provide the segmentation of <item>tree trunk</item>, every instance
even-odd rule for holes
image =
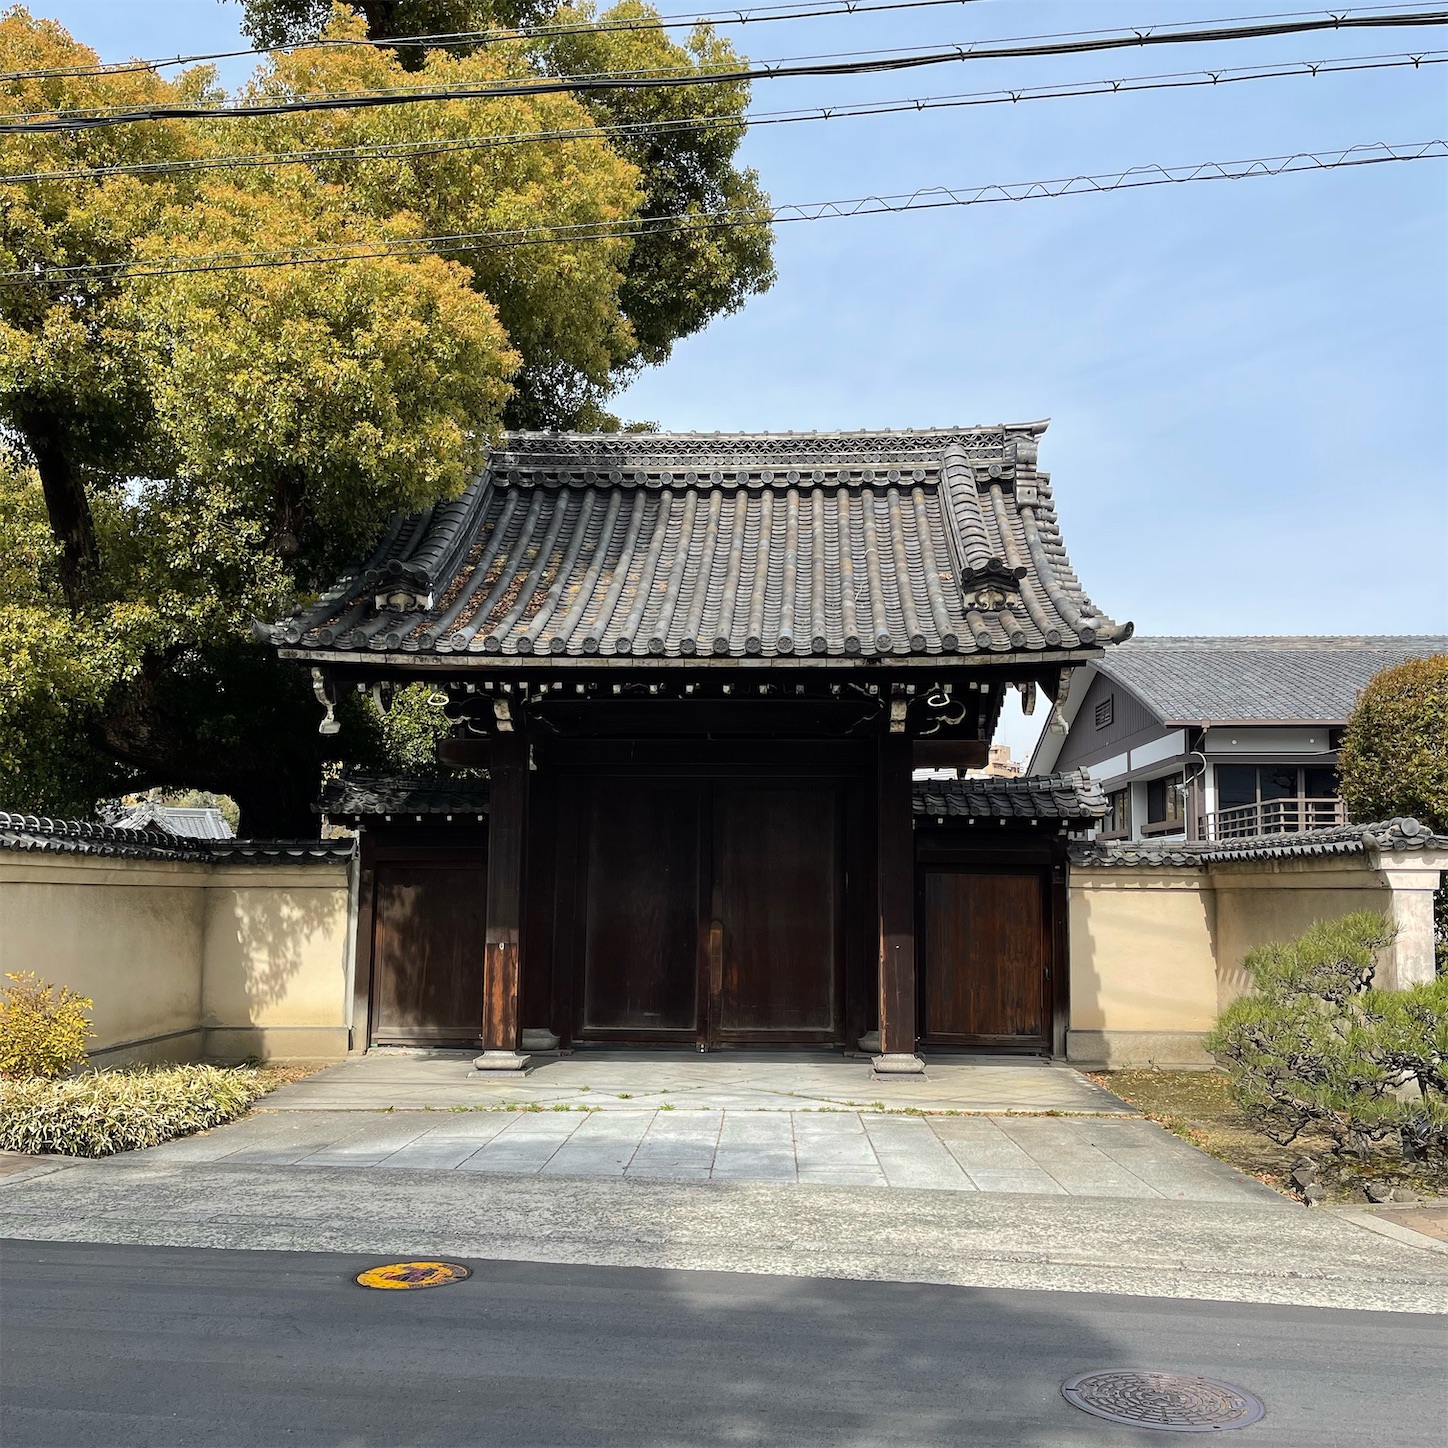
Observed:
[[[62,550],[60,576],[67,603],[74,612],[79,607],[98,566],[99,557],[92,512],[86,492],[66,451],[57,419],[46,410],[37,408],[24,422],[22,430],[40,476],[52,533]]]

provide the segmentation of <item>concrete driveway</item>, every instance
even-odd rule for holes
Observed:
[[[1031,1058],[933,1058],[923,1081],[872,1080],[867,1063],[828,1053],[589,1052],[545,1060],[521,1081],[476,1076],[467,1053],[377,1052],[326,1070],[268,1096],[259,1111],[242,1123],[134,1155],[135,1162],[435,1171],[560,1178],[743,1182],[1207,1202],[1282,1200],[1269,1189],[1174,1137],[1072,1069]]]

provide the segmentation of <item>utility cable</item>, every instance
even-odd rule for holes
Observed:
[[[482,46],[523,39],[697,28],[702,25],[744,25],[786,20],[800,20],[981,3],[985,0],[866,0],[862,3],[833,3],[825,0],[819,5],[772,5],[653,17],[602,18],[596,21],[526,25],[513,28],[421,34],[380,39],[342,37],[313,39],[265,49],[260,47],[95,65],[0,72],[0,83],[21,80],[119,75],[280,53],[289,54],[317,48],[430,49]],[[1353,9],[1388,9],[1387,5]]]
[[[719,231],[779,223],[813,221],[1092,194],[1201,181],[1239,180],[1389,163],[1448,159],[1448,139],[1406,144],[1371,143],[1332,151],[1171,166],[1151,164],[1113,173],[960,188],[929,187],[902,194],[782,205],[754,213],[740,210],[703,217],[689,213],[617,223],[586,223],[426,236],[383,245],[317,247],[307,251],[231,253],[0,272],[0,282],[35,285],[86,278],[144,278],[345,262],[381,258],[410,258],[438,254],[449,257],[474,251],[507,250],[525,246],[633,239],[650,235]]]
[[[1214,42],[1352,28],[1448,25],[1448,10],[1441,10],[1364,15],[1319,15],[1313,18],[1240,26],[1217,26],[1167,33],[1144,31],[1095,38],[1022,44],[965,44],[917,53],[876,55],[875,59],[842,59],[832,57],[701,72],[690,67],[683,73],[613,74],[532,78],[494,84],[411,88],[300,97],[282,101],[254,102],[220,107],[176,104],[89,112],[37,113],[0,121],[0,134],[71,133],[144,121],[241,119],[306,112],[349,110],[407,104],[567,93],[707,86],[783,78],[873,74],[971,60],[1024,58],[1094,52],[1138,46]]]
[[[1448,51],[1431,51],[1136,76],[939,96],[929,96],[821,106],[735,116],[693,116],[664,121],[581,126],[538,131],[206,157],[187,160],[132,163],[89,168],[0,174],[0,185],[96,180],[125,176],[151,177],[211,171],[289,165],[405,161],[420,157],[527,144],[593,139],[633,139],[649,136],[824,121],[1045,100],[1135,94],[1154,91],[1222,86],[1258,80],[1343,74],[1388,69],[1422,69],[1448,63]]]

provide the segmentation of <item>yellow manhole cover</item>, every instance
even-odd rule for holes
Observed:
[[[470,1269],[458,1264],[430,1261],[411,1261],[386,1264],[367,1269],[357,1275],[356,1282],[363,1287],[387,1290],[402,1290],[435,1287],[461,1281],[470,1276]]]

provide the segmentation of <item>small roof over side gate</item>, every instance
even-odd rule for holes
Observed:
[[[835,657],[1086,653],[1130,635],[1095,608],[1074,575],[1062,542],[1047,475],[1036,471],[1037,442],[1045,423],[931,431],[830,434],[509,434],[462,498],[393,524],[371,561],[312,606],[269,630],[271,639],[289,657],[344,662],[371,654],[451,656],[463,667],[532,654],[562,660]]]

